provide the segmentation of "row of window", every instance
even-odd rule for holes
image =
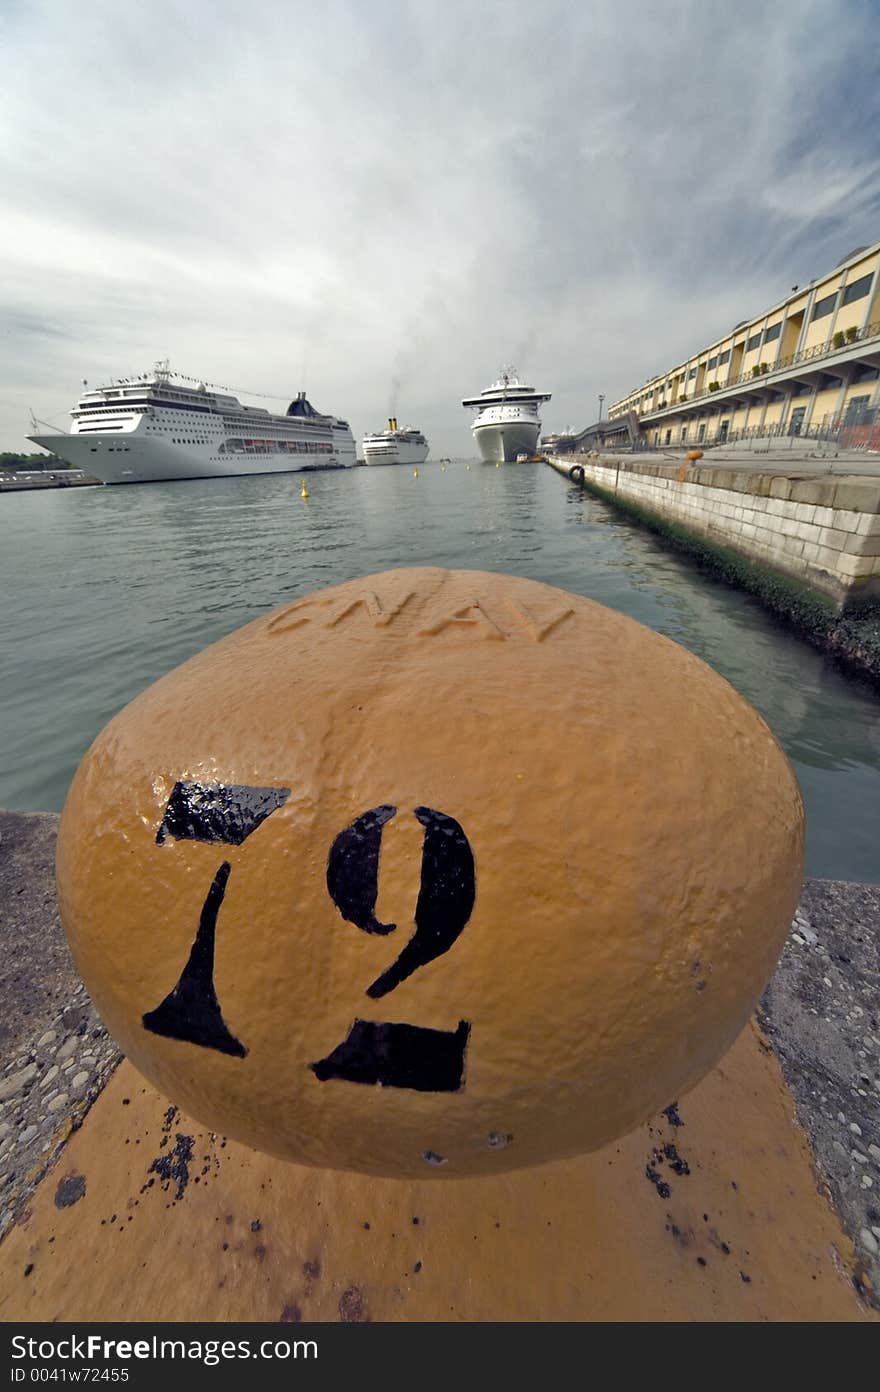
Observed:
[[[118,417],[120,413],[133,416],[147,414],[147,407],[141,402],[142,410],[129,405],[93,406],[88,403],[80,403],[78,409],[91,417],[102,418]],[[252,427],[256,423],[252,417],[228,412],[223,412],[224,424]],[[189,412],[195,411],[201,414],[215,415],[213,408],[186,403],[184,408]],[[151,398],[149,405],[169,408],[172,412],[181,407],[176,407],[175,403]],[[267,428],[284,430],[290,427],[288,422],[280,423],[276,426],[269,424]],[[254,415],[263,416],[269,415],[261,408],[254,408]],[[349,430],[348,423],[340,421],[335,428]],[[170,424],[168,415],[164,413],[156,418]],[[215,430],[219,429],[219,422],[215,420],[210,423]],[[316,429],[327,428],[318,423]],[[189,424],[190,416],[182,418]]]
[[[197,412],[201,414],[216,414],[212,407],[192,405],[182,402],[178,404],[158,397],[148,397],[141,395],[127,400],[119,406],[106,408],[88,401],[83,401],[78,404],[78,409],[92,413],[96,413],[104,409],[131,410],[134,406],[157,407],[175,411]]]
[[[759,331],[748,338],[745,343],[745,351],[748,352],[753,350],[758,347],[763,343],[765,345],[776,340],[780,337],[782,325],[782,320],[762,331]]]
[[[815,302],[811,318],[811,322],[826,316],[831,313],[834,309],[837,298],[836,292]]]
[[[245,440],[233,439],[219,446],[219,453],[240,454],[260,454],[277,453],[300,454],[332,454],[332,447],[330,443],[307,441]]]
[[[873,278],[873,272],[855,281],[844,287],[840,297],[840,303],[841,307],[868,296]],[[839,292],[835,292],[815,302],[811,318],[811,322],[826,316],[834,311]]]

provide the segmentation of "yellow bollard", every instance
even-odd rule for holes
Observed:
[[[248,624],[157,682],[121,712],[91,746],[74,779],[60,824],[57,866],[61,915],[79,970],[112,1034],[142,1074],[209,1129],[306,1165],[412,1178],[487,1176],[592,1150],[630,1131],[692,1087],[726,1051],[747,1020],[785,939],[801,889],[803,808],[791,767],[761,718],[721,677],[681,647],[593,601],[532,581],[487,572],[396,570],[326,589]]]

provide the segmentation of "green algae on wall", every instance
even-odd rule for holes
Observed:
[[[754,595],[782,622],[834,658],[850,672],[867,678],[880,690],[880,605],[867,606],[856,613],[841,614],[828,596],[765,563],[743,554],[671,519],[666,518],[585,477],[580,486],[645,526],[713,575]]]

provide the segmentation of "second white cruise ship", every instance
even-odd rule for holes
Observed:
[[[301,391],[282,416],[262,408],[243,406],[237,397],[202,383],[187,385],[163,363],[157,364],[154,372],[140,378],[124,379],[96,390],[85,391],[71,413],[73,422],[69,433],[30,434],[28,439],[107,484],[117,484],[259,474],[271,474],[356,465],[355,442],[348,422],[316,411]]]
[[[388,421],[388,430],[364,436],[362,443],[365,465],[388,464],[421,464],[427,459],[429,446],[425,436],[419,431],[411,427],[399,429],[396,417],[390,417]]]
[[[519,455],[532,456],[535,452],[542,424],[538,413],[539,404],[551,400],[551,394],[539,392],[520,381],[514,368],[502,369],[498,380],[476,397],[462,399],[462,406],[476,408],[472,429],[482,460],[488,462],[514,461]]]

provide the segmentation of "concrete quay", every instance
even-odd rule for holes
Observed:
[[[880,687],[880,465],[866,456],[790,455],[788,451],[757,456],[732,446],[728,451],[713,450],[710,459],[690,460],[682,453],[560,455],[548,457],[551,468],[637,519],[718,575],[758,596],[776,615],[852,671]]]
[[[57,914],[52,872],[57,816],[0,813],[0,1017],[4,1024],[0,1088],[0,1212],[0,1319],[437,1320],[531,1319],[874,1320],[880,1307],[880,958],[880,887],[807,880],[786,947],[754,1021],[709,1077],[652,1122],[594,1154],[483,1181],[386,1181],[286,1164],[213,1134],[172,1107],[120,1057],[96,1017],[69,957]]]
[[[90,487],[101,486],[100,481],[78,470],[66,469],[23,472],[0,473],[0,493],[79,487]]]
[[[840,612],[880,600],[880,472],[852,473],[850,461],[837,461],[841,471],[829,472],[820,459],[773,460],[771,468],[741,454],[720,455],[716,450],[711,459],[665,458],[643,454],[561,457],[550,460],[552,466],[567,477],[581,477],[617,501],[630,502],[664,520],[673,521],[806,583],[828,598]]]
[[[880,480],[880,454],[856,449],[840,449],[832,442],[796,438],[759,437],[708,449],[698,463],[701,468],[716,468],[728,471],[777,474],[801,478],[833,478],[839,482],[862,478]],[[680,461],[686,457],[688,448],[697,449],[701,447],[682,445],[677,448],[640,452],[600,451],[602,457],[631,459],[649,463]]]

